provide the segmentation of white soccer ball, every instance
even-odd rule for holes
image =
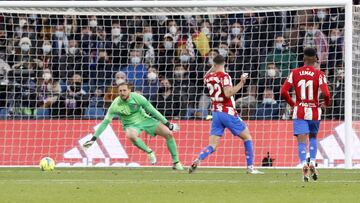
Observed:
[[[55,162],[52,158],[48,157],[43,157],[45,158],[42,158],[39,165],[40,165],[40,169],[43,171],[50,171],[54,170],[55,166]]]

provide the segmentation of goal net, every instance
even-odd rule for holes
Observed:
[[[344,150],[345,136],[344,113],[345,93],[344,32],[345,16],[344,7],[190,7],[163,7],[141,8],[132,7],[118,8],[0,8],[0,166],[37,165],[41,157],[50,156],[61,166],[149,166],[147,155],[136,148],[126,139],[120,122],[115,118],[93,147],[85,151],[80,146],[91,138],[94,131],[106,113],[106,109],[117,94],[117,84],[127,81],[133,84],[134,91],[141,93],[166,117],[181,126],[181,131],[174,134],[178,147],[180,158],[184,165],[189,165],[203,147],[207,145],[211,123],[210,99],[203,83],[203,75],[212,65],[214,56],[220,54],[226,58],[226,70],[233,79],[233,84],[237,83],[242,73],[250,73],[244,88],[235,97],[237,110],[250,129],[254,142],[255,166],[296,167],[298,162],[296,139],[292,136],[292,123],[288,107],[279,95],[280,87],[291,70],[303,64],[303,47],[316,47],[318,55],[318,67],[327,74],[332,96],[332,105],[323,112],[321,127],[318,136],[318,165],[325,167],[344,167]],[[227,131],[216,153],[203,162],[202,166],[221,167],[245,167],[245,156],[242,142]],[[169,166],[172,162],[164,139],[141,134],[142,139],[157,153],[158,166]],[[355,124],[353,135],[353,163],[359,163],[360,158],[359,135],[360,126]],[[359,104],[359,63],[354,59],[354,101]],[[354,58],[359,59],[359,30],[354,28]],[[358,25],[360,15],[358,10],[354,10],[354,25]],[[354,107],[357,118],[360,110]]]

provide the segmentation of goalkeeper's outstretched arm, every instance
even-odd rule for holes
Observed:
[[[105,117],[98,127],[93,135],[93,137],[89,140],[83,144],[84,149],[85,148],[89,148],[96,140],[102,133],[106,128],[112,120],[115,114],[114,115],[113,107],[114,101],[113,103],[109,108],[107,113]]]
[[[165,125],[172,131],[179,131],[180,128],[179,127],[177,124],[171,123],[150,103],[145,97],[139,94],[134,94],[134,98],[138,103],[141,106],[145,109],[145,111],[161,122]]]

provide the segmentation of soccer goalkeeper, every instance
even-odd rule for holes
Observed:
[[[159,135],[166,139],[167,146],[172,158],[173,164],[173,169],[180,170],[185,170],[179,160],[176,143],[172,135],[172,131],[178,131],[180,127],[176,124],[169,123],[167,119],[159,112],[158,112],[146,98],[139,94],[131,91],[128,83],[122,83],[118,85],[119,95],[111,104],[105,117],[91,139],[83,144],[83,148],[89,148],[101,134],[112,120],[115,115],[118,115],[122,123],[125,134],[137,148],[147,153],[149,158],[150,163],[154,165],[157,162],[155,154],[142,140],[139,136],[143,130],[144,131],[151,136]]]

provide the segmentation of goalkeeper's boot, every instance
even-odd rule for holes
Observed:
[[[173,163],[172,169],[181,171],[185,169],[184,168],[180,162],[175,162],[177,163]]]
[[[246,172],[247,174],[260,175],[264,174],[265,173],[258,170],[251,166],[247,168]]]
[[[157,160],[154,152],[153,151],[149,153],[148,152],[148,156],[149,162],[153,165],[155,165],[157,162]]]
[[[309,167],[306,163],[303,167],[302,172],[303,170],[303,181],[305,182],[309,182]]]
[[[198,159],[196,159],[189,168],[188,170],[189,174],[193,173],[197,168],[197,167],[200,163],[200,160]]]
[[[310,163],[309,167],[310,173],[311,178],[315,181],[317,181],[318,177],[318,172],[315,166],[313,165],[315,164]]]

